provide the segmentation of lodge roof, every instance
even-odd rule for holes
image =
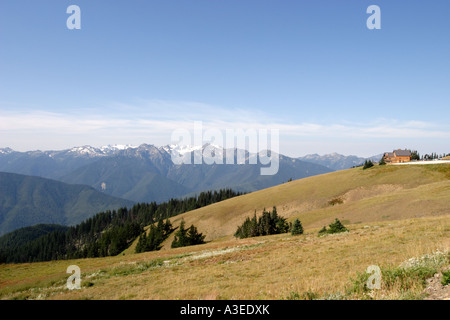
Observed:
[[[405,156],[410,157],[411,155],[411,151],[407,150],[403,150],[399,149],[398,150],[394,150],[394,152],[396,156]]]

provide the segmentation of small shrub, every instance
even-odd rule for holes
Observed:
[[[397,288],[405,292],[412,289],[417,285],[424,286],[426,283],[426,279],[432,277],[437,271],[437,269],[432,267],[426,266],[419,266],[421,267],[405,268],[398,267],[396,268],[388,268],[382,271],[382,278],[384,283],[387,290]]]
[[[300,296],[298,292],[293,291],[292,290],[286,298],[286,300],[300,300]]]
[[[302,296],[304,300],[315,300],[319,298],[319,295],[317,293],[310,291],[304,292]]]
[[[340,197],[336,197],[338,198],[334,198],[329,201],[328,200],[328,204],[333,206],[338,204],[342,204],[344,202],[342,198]]]
[[[346,289],[346,296],[350,296],[355,295],[359,298],[365,299],[369,298],[370,300],[370,296],[365,295],[372,290],[367,287],[367,282],[370,276],[370,274],[366,272],[357,272],[356,276],[355,278],[351,278],[350,283],[350,284]]]
[[[286,296],[286,300],[315,300],[319,298],[319,296],[318,294],[314,292],[309,290],[310,291],[304,292],[304,293],[300,295],[299,293],[295,291],[291,291],[287,297]]]
[[[445,286],[450,284],[450,270],[446,270],[448,271],[442,271],[442,277],[441,284]]]

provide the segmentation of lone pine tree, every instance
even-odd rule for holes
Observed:
[[[296,219],[293,224],[291,230],[291,234],[294,235],[298,235],[303,234],[303,228],[301,223],[299,219]]]

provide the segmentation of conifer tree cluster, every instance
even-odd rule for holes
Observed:
[[[332,234],[336,233],[345,232],[349,230],[336,218],[334,222],[329,225],[329,229],[328,229],[324,226],[319,232],[319,236],[327,234]]]
[[[415,158],[416,160],[420,160],[419,159],[427,161],[428,160],[434,160],[443,158],[449,156],[450,154],[444,154],[446,153],[440,154],[434,152],[430,154],[426,154],[421,156],[419,156],[418,152],[417,155]],[[413,159],[412,157],[411,159]]]
[[[202,234],[198,232],[197,228],[193,225],[191,225],[187,230],[185,227],[185,223],[183,219],[180,224],[179,230],[175,233],[175,237],[171,245],[172,248],[176,248],[181,247],[195,245],[204,243],[205,235]]]
[[[278,215],[276,208],[274,205],[272,212],[268,211],[264,209],[262,214],[258,219],[256,216],[256,210],[253,219],[247,218],[241,226],[240,225],[234,235],[237,238],[244,238],[260,236],[275,234],[285,233],[289,231],[289,225],[286,220],[286,219]]]
[[[363,167],[363,170],[367,169],[374,166],[373,162],[370,160],[366,160]]]
[[[170,234],[173,230],[171,222],[167,218],[165,222],[160,218],[156,227],[153,223],[151,226],[147,237],[147,232],[144,232],[140,235],[139,240],[136,246],[135,251],[137,253],[149,251],[155,251],[160,249],[162,243]]]

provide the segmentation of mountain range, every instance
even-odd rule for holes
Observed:
[[[279,169],[277,174],[270,176],[264,176],[260,174],[261,164],[248,164],[249,159],[256,155],[245,152],[246,164],[237,164],[237,149],[224,150],[216,147],[213,151],[218,153],[220,157],[225,157],[228,152],[234,152],[234,164],[173,164],[171,156],[173,151],[193,157],[196,148],[184,148],[175,145],[159,147],[153,145],[143,144],[139,146],[109,146],[98,148],[87,146],[58,151],[38,151],[18,152],[8,148],[0,149],[0,171],[36,176],[58,180],[66,183],[87,185],[106,194],[137,202],[161,202],[173,198],[191,195],[202,191],[229,188],[242,192],[250,192],[277,185],[284,182],[324,173],[331,172],[331,169],[321,165],[282,155],[279,155]]]
[[[202,191],[230,188],[240,192],[251,192],[274,186],[289,181],[352,167],[363,163],[365,158],[335,154],[320,156],[316,154],[295,158],[279,155],[279,169],[276,175],[260,175],[260,169],[265,166],[259,164],[249,164],[250,159],[257,155],[245,151],[245,164],[237,164],[237,149],[226,150],[216,146],[207,145],[196,147],[170,145],[159,147],[147,144],[138,146],[124,145],[106,146],[98,148],[90,146],[75,147],[70,149],[53,151],[34,151],[20,152],[7,148],[0,149],[0,235],[18,228],[41,223],[52,223],[64,225],[73,225],[103,210],[129,206],[137,202],[162,202],[174,198],[180,198],[197,194]],[[222,159],[226,163],[226,155],[232,152],[234,164],[173,164],[171,156],[174,153],[193,159],[195,152],[204,151],[206,147],[211,147],[217,157]],[[381,155],[370,158],[376,161]]]

